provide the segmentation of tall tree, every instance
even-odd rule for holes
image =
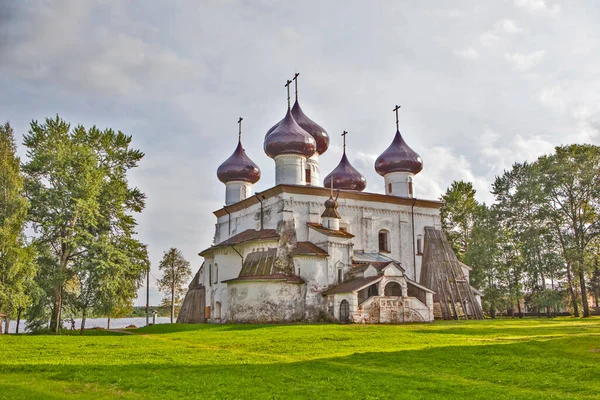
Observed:
[[[461,261],[464,261],[469,248],[470,236],[471,236],[477,208],[479,204],[475,198],[476,192],[471,183],[462,181],[454,181],[441,198],[445,203],[440,210],[440,215],[443,229],[453,249]]]
[[[600,147],[586,144],[572,144],[574,145],[556,147],[555,154],[538,158],[541,183],[547,198],[547,204],[552,225],[560,239],[564,257],[568,266],[573,269],[578,278],[584,317],[590,316],[587,294],[586,277],[593,269],[594,250],[600,235]]]
[[[16,315],[18,311],[27,306],[30,300],[28,289],[36,273],[33,248],[26,245],[23,230],[25,225],[28,207],[28,203],[25,196],[24,181],[20,168],[20,161],[16,154],[16,149],[12,127],[7,123],[0,126],[0,313]]]
[[[53,290],[49,294],[52,302],[51,329],[59,331],[66,283],[76,279],[92,282],[98,271],[108,263],[113,267],[115,263],[109,260],[123,258],[128,251],[123,242],[134,240],[136,222],[133,214],[143,211],[146,196],[137,188],[128,187],[127,172],[136,166],[144,155],[141,151],[130,148],[131,136],[108,129],[102,131],[95,127],[86,130],[82,125],[72,129],[69,124],[57,116],[53,119],[46,119],[43,124],[33,121],[24,141],[30,161],[24,167],[28,184],[27,188],[31,204],[30,219],[34,226],[38,242],[49,250],[45,265],[53,269]],[[105,286],[115,285],[108,278],[120,279],[126,276],[109,269],[113,274],[106,273],[101,283]],[[102,290],[97,284],[85,287],[94,291]],[[139,282],[140,275],[126,278]],[[147,263],[142,261],[137,270],[141,271]],[[88,304],[85,300],[80,305]]]
[[[163,271],[163,276],[158,282],[159,289],[162,291],[166,291],[170,292],[170,303],[171,311],[170,320],[173,324],[175,315],[176,299],[181,298],[185,289],[185,285],[191,276],[192,273],[189,262],[185,260],[181,251],[175,248],[171,248],[165,252],[158,268]]]

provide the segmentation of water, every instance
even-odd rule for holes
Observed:
[[[121,329],[134,324],[137,327],[142,327],[146,325],[146,317],[136,317],[134,318],[115,318],[111,319],[111,329]],[[86,321],[86,329],[88,329],[96,327],[107,328],[107,318],[88,318]],[[156,317],[156,323],[160,324],[170,323],[170,317]],[[16,333],[16,321],[10,321],[9,329],[9,333]],[[21,321],[19,327],[19,332],[21,333],[26,332],[25,325],[25,321]],[[75,325],[76,329],[79,329],[81,325],[81,319],[75,319]],[[64,321],[64,326],[70,330],[70,321]],[[152,323],[152,317],[150,317],[150,323]]]

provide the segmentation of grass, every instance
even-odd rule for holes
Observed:
[[[133,330],[131,335],[88,332],[84,337],[69,335],[54,336],[12,335],[0,337],[0,399],[114,399],[228,398],[237,399],[293,398],[386,399],[414,398],[431,399],[600,399],[600,318],[585,319],[559,318],[547,319],[436,322],[432,324],[397,325],[161,325]]]

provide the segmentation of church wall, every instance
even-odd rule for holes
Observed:
[[[298,256],[293,258],[294,267],[295,273],[301,277],[306,283],[306,295],[305,318],[310,321],[318,318],[321,311],[325,311],[325,301],[320,293],[327,288],[327,271],[328,259],[322,257]]]
[[[305,316],[305,296],[306,288],[305,284],[293,283],[278,281],[235,281],[229,283],[228,307],[229,313],[229,322],[244,323],[290,322],[303,320]]]

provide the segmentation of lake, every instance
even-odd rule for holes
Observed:
[[[117,329],[124,328],[130,325],[134,325],[137,327],[142,327],[146,325],[146,317],[136,317],[134,318],[115,318],[111,319],[111,329]],[[86,321],[86,329],[88,329],[96,327],[107,328],[107,318],[88,318]],[[170,317],[156,317],[156,323],[160,324],[170,323]],[[16,333],[16,321],[10,321],[9,329],[9,333]],[[25,321],[21,321],[19,328],[19,332],[21,333],[25,331]],[[76,329],[79,329],[81,325],[81,319],[75,319],[75,323]],[[63,326],[70,328],[70,322],[65,321]],[[150,318],[150,323],[152,323],[152,315]]]

